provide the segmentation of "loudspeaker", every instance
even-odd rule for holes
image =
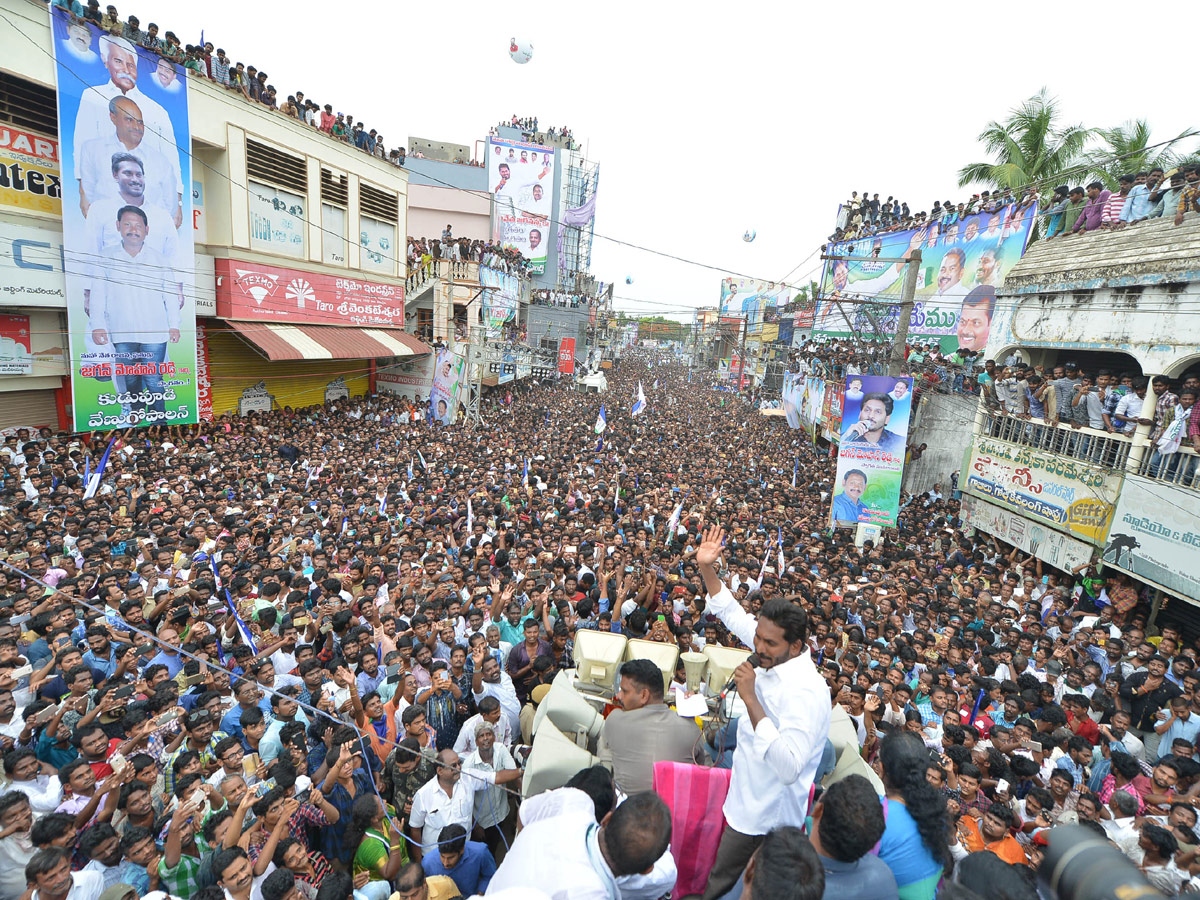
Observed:
[[[563,787],[576,773],[595,764],[597,759],[590,753],[580,748],[553,725],[553,721],[543,721],[534,736],[523,779],[522,797],[527,798],[543,792]]]
[[[664,681],[664,694],[670,689],[679,655],[679,650],[677,645],[642,639],[630,639],[625,653],[624,661],[635,659],[648,659],[660,668]]]
[[[708,664],[708,659],[703,653],[689,652],[681,653],[681,658],[685,667],[686,687],[689,692],[695,693],[704,679],[704,674]]]
[[[702,654],[708,659],[707,686],[707,691],[710,696],[717,696],[728,682],[734,670],[751,655],[750,650],[711,645],[706,645]]]
[[[596,741],[602,729],[604,720],[597,710],[573,688],[569,670],[562,670],[555,677],[548,692],[538,705],[531,733],[536,737],[539,728],[546,719],[567,736],[580,731],[586,732],[590,741]]]

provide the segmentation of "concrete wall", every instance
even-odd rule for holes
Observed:
[[[414,158],[410,156],[406,159],[404,168],[409,174],[409,185],[425,185],[433,187],[452,187],[465,190],[488,192],[487,173],[486,168],[458,164],[425,158]]]
[[[910,444],[928,444],[921,458],[907,465],[904,478],[904,488],[914,494],[919,494],[932,488],[935,483],[941,484],[943,493],[949,492],[949,475],[961,468],[965,452],[970,443],[978,399],[970,396],[926,392],[922,397],[914,426],[910,430]]]
[[[464,237],[487,241],[490,237],[490,202],[489,197],[454,189],[413,183],[410,187],[408,201],[408,221],[409,235],[413,237],[439,238],[446,224],[451,223],[455,238]]]

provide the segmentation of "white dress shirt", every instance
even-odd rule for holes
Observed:
[[[475,732],[476,726],[486,721],[482,714],[477,713],[464,722],[460,730],[454,745],[454,750],[460,757],[464,757],[474,752],[477,746]],[[502,714],[497,722],[492,725],[495,735],[497,745],[510,746],[512,742],[512,733],[509,720]]]
[[[500,681],[493,683],[482,680],[482,691],[472,693],[476,704],[485,696],[495,697],[501,705],[502,719],[506,719],[510,733],[514,735],[521,735],[520,720],[520,703],[517,697],[512,679],[506,672],[500,671]]]
[[[422,849],[429,849],[437,844],[441,830],[449,824],[460,824],[470,833],[474,823],[474,802],[476,793],[495,782],[496,774],[490,771],[476,770],[472,775],[462,775],[455,784],[451,795],[446,794],[436,776],[416,791],[413,797],[409,823],[413,827],[422,828]]]
[[[781,825],[802,827],[808,810],[809,796],[828,736],[831,708],[828,686],[805,650],[801,655],[769,669],[756,669],[755,692],[767,715],[754,727],[748,714],[739,717],[730,788],[723,809],[726,820],[733,829],[745,835],[762,835]],[[745,611],[725,586],[716,597],[708,597],[708,611],[714,613],[746,646],[753,646],[757,618]]]
[[[498,824],[507,818],[509,811],[508,791],[503,785],[483,785],[475,795],[474,804],[475,822],[482,828],[488,828]],[[477,749],[462,757],[462,768],[492,772],[516,768],[517,764],[506,747],[498,741],[493,746],[492,760],[490,764],[482,759]]]

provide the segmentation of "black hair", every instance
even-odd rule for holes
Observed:
[[[885,784],[900,794],[909,813],[916,822],[922,841],[933,857],[948,873],[953,867],[953,860],[947,842],[949,823],[944,796],[926,780],[926,773],[930,758],[922,740],[912,732],[900,731],[888,735],[881,744],[880,755]]]
[[[956,882],[981,897],[985,897],[989,900],[1037,900],[1038,895],[1032,880],[1033,871],[1025,866],[1011,865],[992,852],[970,853],[959,865],[956,875]],[[945,895],[943,890],[939,895]]]
[[[612,773],[602,765],[596,765],[579,771],[566,783],[565,787],[576,788],[587,794],[593,802],[597,822],[601,821],[615,806],[615,791]],[[661,684],[661,674],[659,680]]]
[[[461,853],[465,848],[467,834],[465,829],[461,824],[453,823],[443,827],[438,836],[438,844],[442,853]]]
[[[622,664],[619,670],[619,677],[628,678],[640,688],[648,689],[652,698],[661,699],[664,695],[664,684],[662,672],[656,663],[648,659],[631,659]]]
[[[762,897],[774,900],[820,900],[825,890],[825,870],[820,858],[810,842],[799,829],[793,826],[784,826],[771,831],[766,835],[754,856],[750,895],[755,898]],[[877,797],[875,806],[880,809]]]
[[[379,800],[374,793],[364,793],[356,798],[351,808],[350,815],[350,820],[343,833],[342,848],[343,855],[352,858],[365,834],[379,814]]]
[[[822,813],[819,822],[822,848],[835,860],[848,863],[857,861],[877,843],[882,836],[886,823],[876,790],[866,778],[860,775],[851,775],[832,784],[821,797]]]
[[[784,639],[788,644],[806,640],[808,628],[808,615],[802,607],[782,597],[773,597],[764,603],[759,614],[760,618],[764,618],[781,628],[784,634]]]
[[[248,859],[246,852],[238,846],[218,850],[212,857],[211,870],[216,879],[220,883],[227,868],[239,859]]]
[[[644,791],[631,796],[613,811],[604,832],[604,845],[615,877],[641,873],[649,869],[666,851],[669,845],[672,831],[670,810],[662,799],[653,791]]]

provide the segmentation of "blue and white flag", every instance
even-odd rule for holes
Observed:
[[[469,535],[473,530],[473,510],[471,498],[467,498],[467,515],[466,530]]]
[[[794,462],[794,466],[793,475],[791,483],[791,488],[796,488],[797,484],[798,464],[798,457]]]
[[[421,452],[418,448],[417,455],[419,459],[424,470],[428,473],[428,468],[427,464]]]
[[[522,480],[524,486],[528,487],[529,483],[528,464],[529,461],[527,457],[524,462]]]
[[[414,475],[413,462],[410,456],[410,461],[407,466],[407,477],[410,482],[414,479]]]
[[[668,537],[674,536],[677,532],[681,516],[683,501],[680,501],[671,515],[667,524],[667,531]]]
[[[230,610],[235,618],[237,628],[243,640],[255,655],[258,653],[258,648],[254,640],[253,635],[244,621],[238,613],[227,588],[225,594],[226,600]]]
[[[602,403],[594,428],[597,435],[601,435],[606,430],[606,419],[604,407],[604,404]]]
[[[646,400],[641,382],[639,380],[638,389],[631,410],[632,417],[635,417],[646,410]]]
[[[83,499],[90,499],[95,496],[98,489],[106,467],[108,460],[116,439],[116,434],[114,433],[109,442],[98,464],[96,471],[90,475],[86,487]]]
[[[778,547],[778,573],[782,576],[785,570],[785,558],[783,548],[783,539],[781,526],[778,527],[778,538],[779,542]]]
[[[385,493],[385,495],[379,499],[379,515],[386,515],[387,498]]]

